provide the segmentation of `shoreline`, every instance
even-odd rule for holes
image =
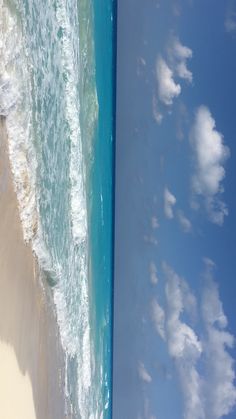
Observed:
[[[0,416],[9,419],[65,419],[64,379],[65,375],[64,356],[60,341],[59,330],[55,315],[53,303],[47,294],[47,289],[52,292],[46,282],[44,291],[39,279],[39,270],[37,262],[30,245],[25,244],[20,220],[16,195],[14,188],[8,153],[5,119],[1,116],[0,121]]]

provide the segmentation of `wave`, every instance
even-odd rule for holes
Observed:
[[[78,16],[77,2],[73,3],[73,13],[67,11],[68,6],[64,1],[58,1],[57,6],[56,16],[62,31],[61,43],[62,45],[62,51],[63,67],[66,74],[65,80],[66,100],[66,117],[70,131],[71,150],[70,165],[71,193],[71,203],[72,225],[73,234],[75,242],[83,242],[87,236],[87,215],[85,186],[85,170],[84,166],[81,133],[81,129],[79,119],[80,108],[78,94],[78,69],[80,68],[79,57],[75,52],[79,47],[79,35],[75,23],[70,21]],[[77,49],[75,46],[75,41],[78,45]]]
[[[25,241],[31,243],[40,267],[49,279],[49,283],[53,286],[53,293],[62,344],[65,351],[66,362],[75,365],[78,411],[81,417],[101,418],[99,402],[100,393],[94,388],[93,377],[94,371],[93,362],[95,349],[91,339],[90,314],[91,305],[89,293],[88,268],[88,251],[87,162],[84,157],[92,154],[92,140],[98,113],[97,95],[93,84],[85,88],[87,67],[92,67],[86,56],[88,39],[80,44],[81,29],[77,21],[79,13],[77,2],[72,0],[57,0],[54,6],[42,1],[29,0],[27,10],[23,1],[15,0],[15,10],[10,10],[4,0],[0,0],[0,114],[5,117],[8,136],[9,154]],[[83,89],[88,93],[81,109],[81,100]],[[70,395],[68,379],[66,379],[65,395]],[[65,186],[61,197],[61,184]],[[91,72],[90,78],[94,76],[94,68]],[[61,236],[57,231],[61,227]],[[81,118],[84,124],[81,129]],[[54,202],[56,194],[58,201]],[[88,53],[92,54],[92,47]]]
[[[9,153],[11,167],[14,177],[14,184],[17,196],[25,241],[31,240],[37,229],[37,218],[35,190],[35,180],[36,162],[33,148],[30,142],[31,135],[31,124],[30,99],[26,92],[31,91],[27,82],[29,79],[27,67],[25,64],[26,60],[23,38],[22,33],[16,18],[10,14],[8,8],[4,6],[3,1],[0,2],[0,26],[1,30],[0,67],[0,81],[1,85],[0,96],[0,114],[6,117],[6,126],[8,135]]]

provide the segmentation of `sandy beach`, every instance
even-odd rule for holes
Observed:
[[[13,186],[8,155],[4,119],[0,123],[0,419],[60,419],[65,417],[64,412],[63,382],[64,378],[63,363],[63,356],[58,335],[58,329],[53,310],[39,282],[37,264],[30,247],[24,243],[21,225],[18,212],[17,201]]]

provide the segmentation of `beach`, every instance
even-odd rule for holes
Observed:
[[[25,244],[18,210],[16,194],[14,190],[7,149],[7,139],[4,118],[0,122],[0,417],[4,419],[56,419],[65,418],[64,385],[64,372],[63,353],[60,342],[59,333],[49,289],[46,283],[44,291],[39,278],[39,271],[36,259],[33,254],[30,244]]]

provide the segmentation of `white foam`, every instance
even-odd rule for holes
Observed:
[[[91,385],[91,364],[90,345],[90,329],[89,324],[87,324],[83,337],[83,368],[82,372],[83,376],[83,381],[86,389],[88,389]]]
[[[70,159],[71,201],[71,217],[73,237],[76,244],[86,248],[87,236],[87,218],[88,214],[87,209],[85,183],[86,185],[86,173],[85,164],[83,158],[83,152],[80,122],[80,104],[78,94],[78,89],[79,77],[78,73],[79,65],[79,35],[76,31],[77,25],[71,22],[74,16],[77,20],[78,12],[75,1],[71,3],[72,8],[69,11],[70,3],[58,0],[56,15],[58,23],[62,29],[62,52],[63,66],[66,75],[65,79],[66,99],[66,117],[70,131],[71,152]],[[88,417],[90,407],[88,401],[91,389],[91,350],[89,318],[88,282],[86,254],[84,263],[81,255],[81,265],[79,274],[80,278],[80,317],[79,322],[80,329],[76,332],[82,334],[82,348],[81,345],[81,338],[77,341],[76,336],[71,336],[72,333],[68,333],[68,320],[65,315],[66,311],[65,294],[60,292],[58,288],[54,295],[55,301],[58,308],[58,318],[61,325],[62,340],[67,349],[72,356],[76,354],[78,365],[77,369],[78,373],[78,402],[80,413],[82,417]]]
[[[83,155],[80,123],[79,119],[80,109],[78,94],[77,92],[78,80],[79,56],[75,53],[74,43],[78,44],[77,49],[79,49],[79,35],[75,32],[76,25],[71,23],[70,19],[74,15],[77,19],[78,13],[77,6],[77,2],[73,2],[73,13],[68,13],[66,1],[58,1],[56,14],[58,22],[62,29],[62,50],[63,66],[66,72],[66,118],[69,124],[71,145],[70,169],[71,189],[71,202],[72,228],[75,241],[80,242],[85,240],[87,236],[87,216],[85,184],[85,169],[83,159]]]
[[[32,77],[31,70],[32,60],[26,46],[22,28],[16,18],[4,5],[3,0],[0,0],[0,113],[6,117],[6,123],[9,145],[9,154],[25,240],[32,242],[32,247],[38,258],[41,268],[57,279],[57,284],[54,289],[54,301],[56,306],[62,344],[67,355],[72,357],[76,356],[78,364],[78,401],[81,417],[90,417],[98,418],[98,413],[91,414],[91,398],[95,399],[92,393],[92,352],[91,347],[88,279],[87,248],[87,229],[86,174],[86,169],[83,157],[83,151],[79,116],[80,110],[78,92],[78,78],[79,58],[74,51],[78,50],[79,35],[77,25],[70,20],[78,18],[77,1],[70,1],[58,0],[56,11],[57,23],[62,29],[61,49],[66,93],[65,98],[65,114],[70,134],[71,150],[70,163],[71,199],[71,224],[74,240],[72,244],[71,266],[76,265],[78,271],[71,271],[69,278],[62,278],[62,264],[56,257],[52,258],[47,248],[39,216],[36,183],[37,164],[36,155],[33,143],[34,135],[32,124]],[[80,304],[78,318],[73,322],[71,314],[77,297]],[[78,291],[78,296],[73,294],[74,290]],[[76,257],[80,259],[77,264]]]
[[[0,53],[0,82],[1,86],[0,95],[0,113],[6,117],[6,125],[8,137],[9,153],[11,167],[14,177],[14,183],[18,201],[23,229],[24,238],[27,242],[33,237],[37,224],[35,190],[35,178],[36,162],[33,147],[31,141],[31,106],[30,99],[26,93],[31,90],[28,84],[29,79],[22,32],[16,17],[10,14],[9,9],[5,7],[2,0],[0,3],[0,30],[1,34]]]
[[[11,110],[16,104],[17,100],[17,93],[15,90],[7,73],[6,72],[2,74],[0,74],[0,115],[3,116],[7,116]]]

